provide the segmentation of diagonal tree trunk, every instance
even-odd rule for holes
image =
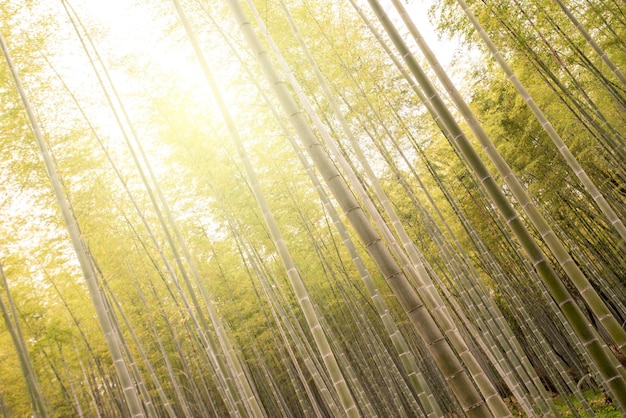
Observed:
[[[407,47],[387,14],[376,0],[368,0],[405,61],[435,107],[437,114],[453,134],[453,140],[482,183],[530,258],[533,264],[588,350],[614,396],[619,399],[626,399],[626,384],[624,380],[623,371],[612,354],[589,323],[548,261],[546,257],[527,229],[462,131],[430,81]],[[434,58],[433,53],[426,55],[433,63],[433,67],[442,81],[486,151],[539,232],[592,310],[618,344],[622,350],[626,350],[626,334],[567,252],[552,230],[533,204],[517,178],[497,151],[472,114],[470,110]],[[626,411],[626,400],[619,402],[622,408]]]
[[[247,178],[256,200],[284,266],[314,339],[340,399],[345,412],[349,416],[356,417],[360,416],[359,408],[355,402],[321,325],[313,306],[309,293],[299,274],[272,213],[262,191],[256,175],[241,141],[237,128],[225,104],[207,63],[181,7],[178,1],[173,0],[179,16],[184,25],[198,59],[220,109],[244,166]]]
[[[35,138],[41,152],[51,183],[71,240],[83,273],[93,304],[119,379],[129,411],[132,417],[141,417],[145,416],[134,382],[120,348],[120,344],[104,304],[97,280],[97,275],[86,244],[81,237],[80,230],[64,192],[61,181],[57,174],[51,153],[45,141],[35,114],[11,59],[4,39],[0,33],[0,44],[6,61],[9,67],[28,116]]]
[[[252,409],[254,416],[262,416],[261,409],[243,373],[239,359],[233,359],[233,354],[228,337],[224,333],[218,316],[202,281],[195,262],[190,253],[163,195],[134,127],[106,69],[104,73],[111,86],[112,92],[119,105],[122,115],[127,122],[136,145],[137,152],[123,126],[122,119],[116,110],[111,97],[107,91],[74,21],[70,15],[76,31],[87,54],[119,126],[153,206],[174,256],[175,261],[183,278],[196,312],[193,317],[201,326],[199,333],[219,382],[218,386],[222,391],[224,399],[232,408],[233,413],[243,414],[245,409]],[[190,273],[195,282],[207,309],[217,337],[222,353],[218,348],[217,344],[211,334],[197,295],[186,268],[178,251],[176,242],[178,243],[189,266]],[[98,59],[102,61],[91,39],[87,37]],[[141,156],[147,171],[147,176],[138,157]],[[161,203],[163,210],[159,207],[157,198]],[[166,217],[169,222],[169,228],[166,221]],[[240,394],[246,394],[243,399]],[[69,10],[66,8],[69,17]]]
[[[4,321],[13,341],[28,391],[36,418],[47,418],[48,414],[45,401],[38,382],[28,350],[21,327],[19,319],[2,265],[0,262],[0,277],[7,301],[5,304],[2,294],[0,294],[0,308]]]
[[[453,351],[443,337],[433,319],[402,271],[372,226],[341,176],[333,164],[303,116],[260,43],[238,1],[232,0],[227,2],[250,48],[258,58],[262,71],[270,84],[304,145],[333,194],[370,254],[378,266],[415,327],[425,338],[433,357],[443,372],[468,416],[486,416],[490,414],[486,405]]]

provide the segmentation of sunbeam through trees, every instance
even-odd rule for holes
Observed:
[[[6,417],[544,417],[626,417],[626,6],[620,0],[513,0],[505,3],[488,0],[267,0],[94,2],[90,0],[0,1],[0,290],[0,413]]]

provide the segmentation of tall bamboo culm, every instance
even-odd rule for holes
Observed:
[[[128,366],[120,348],[120,341],[116,334],[100,292],[97,274],[86,244],[82,238],[78,224],[74,216],[69,202],[65,195],[61,181],[57,173],[51,153],[44,138],[34,111],[11,58],[3,36],[0,33],[0,45],[30,122],[32,130],[44,161],[49,178],[75,252],[85,279],[100,326],[102,330],[129,410],[130,416],[134,418],[145,416],[143,408],[133,379],[129,371]]]
[[[258,59],[263,72],[304,146],[364,245],[381,271],[412,323],[423,336],[428,336],[426,342],[433,357],[445,376],[449,378],[448,383],[468,416],[490,416],[489,409],[451,348],[443,337],[432,317],[376,232],[345,182],[319,142],[281,78],[268,57],[238,1],[230,0],[228,4],[250,48]]]
[[[542,251],[459,126],[452,114],[415,58],[408,48],[392,21],[377,0],[368,0],[395,46],[423,90],[436,113],[435,117],[447,126],[454,146],[468,163],[522,246],[542,279],[562,309],[572,326],[594,360],[595,365],[603,376],[608,389],[618,401],[621,408],[626,412],[626,386],[623,369],[592,327],[560,279]],[[610,313],[603,302],[564,248],[562,244],[533,204],[519,181],[486,134],[427,46],[419,44],[453,100],[458,107],[490,158],[561,265],[576,285],[589,306],[623,350],[626,334]]]

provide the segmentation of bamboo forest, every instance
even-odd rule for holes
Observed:
[[[591,417],[624,417],[626,411],[626,2],[615,0],[0,0],[0,405],[2,417]]]

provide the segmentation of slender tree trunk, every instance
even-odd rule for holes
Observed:
[[[48,414],[44,398],[41,392],[37,378],[22,331],[17,311],[14,303],[11,294],[2,264],[0,262],[0,277],[7,301],[7,304],[0,293],[0,309],[7,329],[13,341],[22,371],[24,377],[35,416],[39,418],[47,418]],[[0,41],[3,42],[0,34]]]
[[[621,368],[612,354],[589,323],[535,241],[474,149],[467,139],[422,69],[401,38],[397,30],[384,10],[376,0],[368,0],[415,77],[420,83],[430,101],[434,105],[438,116],[451,130],[455,144],[467,160],[525,250],[533,264],[588,350],[614,396],[625,400],[617,402],[626,410],[626,385]],[[596,315],[618,344],[622,350],[626,350],[626,334],[616,321],[544,219],[533,204],[517,178],[495,148],[474,117],[471,111],[440,67],[433,54],[425,53],[463,115],[497,168],[553,253]]]
[[[57,174],[52,157],[39,126],[37,119],[11,59],[4,39],[0,33],[0,45],[27,113],[36,140],[44,160],[49,177],[72,243],[82,270],[98,319],[109,349],[117,375],[119,379],[129,411],[132,417],[144,417],[144,412],[132,378],[125,360],[120,349],[120,345],[102,299],[97,281],[97,275],[86,244],[81,237],[80,230],[64,192],[61,181]]]
[[[188,23],[183,11],[178,1],[174,0],[177,11],[191,41],[198,60],[210,86],[236,147],[243,162],[247,177],[258,204],[284,266],[289,277],[316,344],[339,396],[345,412],[348,416],[356,417],[360,416],[359,408],[355,402],[348,386],[314,310],[308,291],[298,272],[291,256],[286,246],[280,231],[262,192],[255,173],[244,149],[238,132],[213,77],[209,67]]]
[[[314,162],[365,246],[395,293],[399,301],[411,319],[414,326],[428,338],[429,349],[444,374],[449,377],[448,382],[469,416],[489,416],[488,409],[456,356],[441,334],[433,319],[384,244],[367,219],[363,211],[312,131],[285,85],[281,80],[254,32],[238,1],[230,0],[228,3],[249,46],[258,58],[263,72],[268,80],[295,129]]]

